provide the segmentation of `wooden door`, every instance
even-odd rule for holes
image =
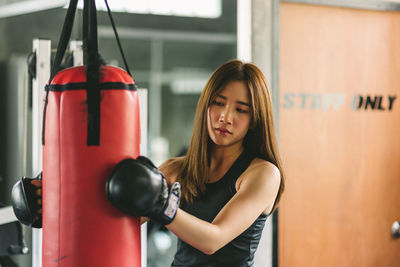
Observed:
[[[279,70],[280,96],[280,144],[287,173],[287,188],[279,209],[278,239],[279,267],[373,267],[400,267],[400,240],[390,236],[393,222],[400,219],[400,12],[375,11],[289,3],[282,3],[280,7],[280,66]]]

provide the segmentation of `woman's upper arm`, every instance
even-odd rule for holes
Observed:
[[[218,214],[213,222],[220,230],[223,238],[222,245],[224,245],[239,235],[244,231],[268,208],[273,206],[280,186],[280,173],[276,166],[268,162],[264,162],[259,164],[247,173],[234,197],[230,200]]]
[[[176,161],[176,159],[168,159],[159,166],[159,169],[163,174],[169,185],[173,184],[176,180],[178,169],[176,164],[174,164]]]

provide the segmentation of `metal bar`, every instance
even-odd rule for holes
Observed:
[[[336,7],[346,8],[359,9],[373,10],[382,11],[400,11],[400,2],[395,2],[372,0],[367,1],[365,0],[280,0],[281,3],[294,3],[303,4],[318,5]]]
[[[277,12],[279,5],[279,0],[252,0],[252,37],[252,51],[253,61],[263,72],[267,79],[270,91],[274,114],[275,123],[278,124],[279,112],[278,114],[279,101],[279,85],[278,81],[279,77],[279,70],[277,69],[279,57],[278,56],[279,35],[277,34],[279,30],[279,15]],[[255,255],[255,265],[269,267],[273,266],[274,240],[273,232],[274,226],[274,222],[270,219],[268,219],[264,227],[263,234],[260,241],[258,250]]]
[[[51,41],[47,40],[33,39],[33,50],[36,54],[36,77],[33,78],[32,85],[32,173],[35,175],[42,171],[42,144],[41,140],[42,130],[43,106],[44,88],[50,76],[50,71],[51,65],[50,61],[51,53]],[[32,229],[32,267],[38,267],[42,266],[42,229]]]
[[[148,123],[148,93],[147,89],[138,89],[139,104],[140,112],[140,155],[147,156],[147,145]],[[141,267],[147,267],[147,222],[141,225]]]
[[[139,39],[152,40],[175,41],[186,41],[202,43],[217,43],[236,44],[236,35],[229,33],[210,33],[187,31],[154,30],[148,29],[134,29],[123,27],[118,28],[118,33],[121,39]],[[110,38],[114,39],[115,37],[114,33],[111,27],[105,26],[98,26],[98,34],[99,38]]]
[[[75,40],[70,42],[70,49],[72,53],[73,62],[73,66],[79,66],[84,65],[83,60],[83,41],[82,41]]]
[[[280,136],[280,114],[279,105],[280,101],[279,74],[279,62],[280,32],[280,0],[272,0],[272,50],[271,54],[272,60],[272,69],[271,67],[272,75],[272,79],[271,86],[273,89],[272,97],[274,112],[275,131],[279,144]],[[277,209],[271,218],[272,220],[272,267],[279,267],[278,235],[279,214]]]
[[[280,5],[279,0],[272,0],[272,43],[272,53],[271,51],[272,65],[271,72],[272,77],[271,82],[272,100],[274,112],[274,118],[276,134],[279,142],[279,92],[280,94],[279,87],[279,56],[280,34],[279,36],[280,28]]]
[[[246,62],[252,61],[252,1],[244,0],[238,0],[237,5],[237,57],[239,60],[248,61]]]
[[[5,224],[12,222],[17,221],[17,219],[14,214],[12,206],[7,206],[9,207],[0,208],[0,225]]]
[[[163,70],[163,41],[159,40],[152,40],[151,45],[151,63],[150,67],[151,71],[150,73],[149,94],[149,106],[152,113],[151,118],[149,122],[150,137],[151,141],[152,139],[161,135],[162,107],[162,101],[161,97],[162,91],[161,75]]]
[[[0,5],[0,18],[4,18],[9,17],[26,14],[51,9],[65,6],[69,1],[67,0],[30,0],[28,1],[21,1]]]

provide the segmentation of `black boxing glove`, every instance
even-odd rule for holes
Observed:
[[[14,213],[18,220],[25,225],[30,226],[36,228],[42,228],[42,215],[38,212],[41,206],[38,202],[42,197],[36,193],[38,188],[30,182],[33,180],[41,180],[42,172],[35,178],[31,178],[23,177],[13,186],[11,194],[11,200]]]
[[[165,177],[163,175],[148,158],[141,156],[136,159],[126,159],[117,164],[113,170],[106,184],[106,193],[111,204],[121,211],[132,216],[143,216],[148,217],[162,225],[166,225],[172,222],[175,216],[179,206],[180,194],[180,183],[174,183],[169,190]]]

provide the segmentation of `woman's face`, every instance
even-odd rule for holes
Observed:
[[[250,109],[250,96],[245,83],[241,81],[232,81],[226,85],[226,86],[217,96],[213,102],[207,109],[207,128],[209,136],[214,143],[219,146],[230,146],[242,142],[249,128],[251,120]]]

